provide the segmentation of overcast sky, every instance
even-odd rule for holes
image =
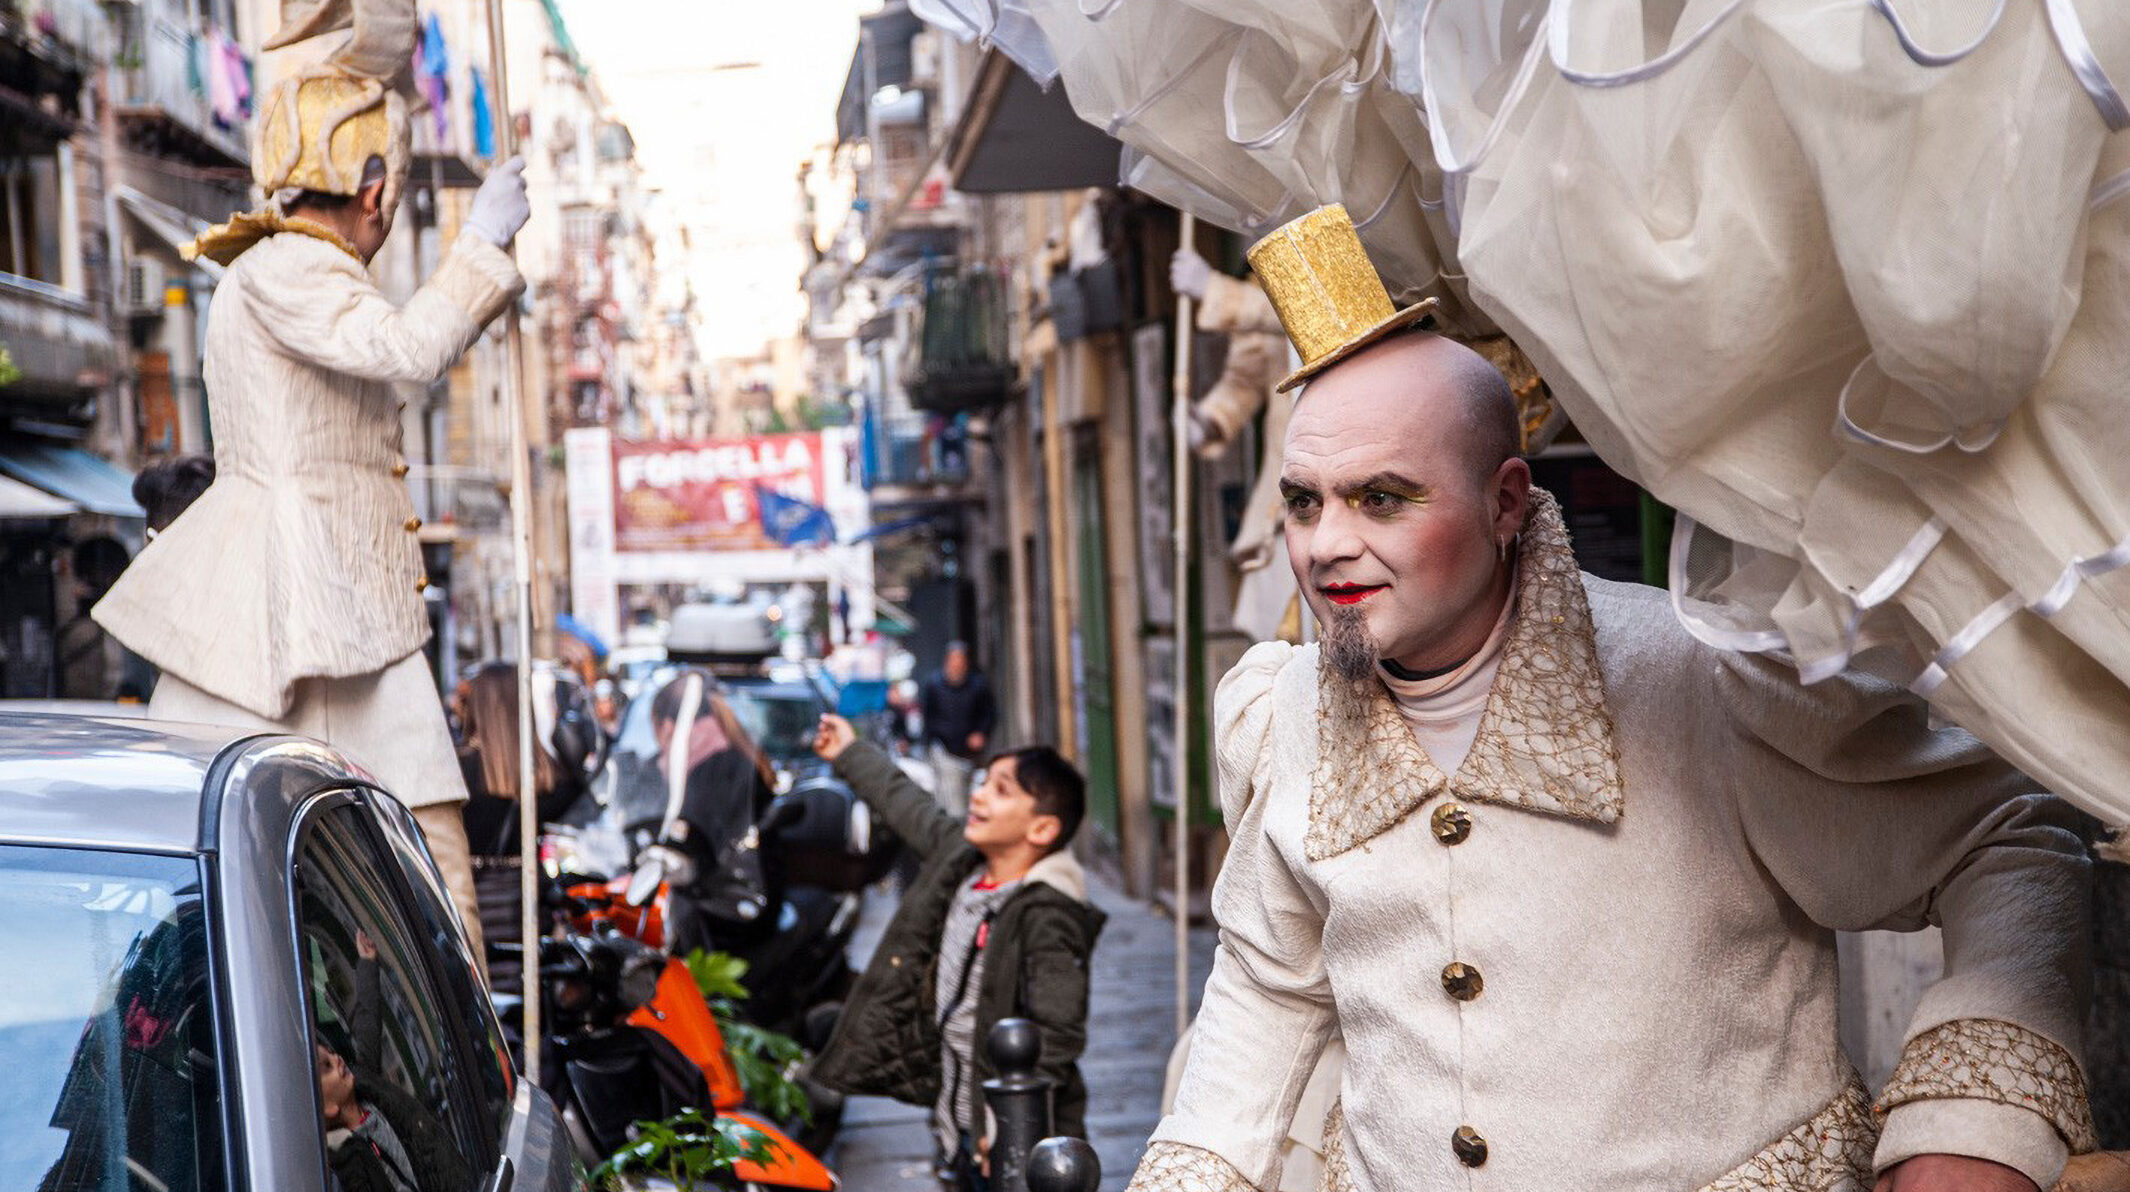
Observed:
[[[770,339],[794,333],[805,311],[797,288],[805,259],[796,235],[798,168],[816,146],[833,141],[836,107],[857,38],[857,15],[878,9],[880,0],[560,0],[566,21],[619,115],[632,129],[650,184],[663,189],[691,227],[696,259],[695,288],[709,324],[704,347],[712,356],[753,355]]]

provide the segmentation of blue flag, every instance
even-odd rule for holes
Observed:
[[[812,503],[782,494],[764,486],[757,486],[756,491],[760,519],[765,535],[773,541],[788,547],[808,545],[832,545],[835,540],[834,524],[827,510]]]

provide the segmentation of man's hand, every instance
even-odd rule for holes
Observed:
[[[1989,1160],[1946,1154],[1924,1154],[1907,1160],[1888,1170],[1877,1182],[1874,1192],[2039,1192],[2038,1185],[2018,1170]]]
[[[836,714],[825,714],[820,719],[812,747],[817,755],[827,761],[834,762],[856,739],[855,730],[848,720]]]
[[[971,754],[981,754],[984,749],[988,739],[985,732],[971,732],[967,737],[965,743],[968,750]]]

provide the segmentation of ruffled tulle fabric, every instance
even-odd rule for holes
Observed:
[[[920,16],[1001,48],[1127,145],[1120,179],[1213,222],[1253,235],[1325,202],[1344,202],[1398,298],[1438,297],[1453,331],[1506,331],[1529,354],[1570,416],[1608,462],[1683,512],[1671,575],[1680,616],[1695,633],[1727,648],[1785,654],[1808,682],[1858,664],[1893,673],[2036,777],[2112,823],[2130,816],[2130,499],[2130,424],[2119,388],[2130,371],[2130,108],[2130,5],[2079,0],[914,0]]]

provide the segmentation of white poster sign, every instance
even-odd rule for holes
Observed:
[[[571,566],[572,603],[574,615],[611,645],[620,643],[620,618],[615,559],[615,517],[612,444],[610,431],[604,427],[570,428],[564,435],[566,489]]]

